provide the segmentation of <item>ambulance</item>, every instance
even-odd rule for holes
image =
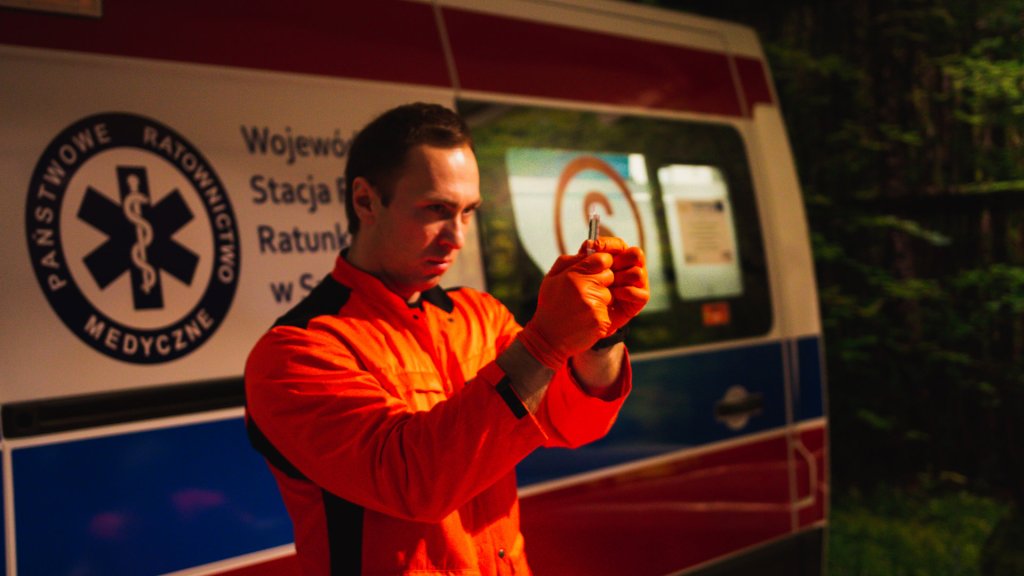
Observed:
[[[731,23],[638,5],[598,0],[417,0],[248,2],[92,0],[0,0],[0,307],[0,385],[3,575],[297,575],[291,525],[265,461],[249,446],[243,421],[242,365],[256,339],[316,284],[350,240],[343,207],[345,159],[355,131],[384,109],[414,101],[437,102],[458,110],[473,128],[484,201],[447,285],[468,285],[498,296],[524,323],[531,315],[540,278],[558,254],[575,251],[587,234],[589,214],[599,214],[602,231],[643,247],[649,260],[653,297],[628,334],[635,386],[609,436],[580,450],[537,450],[517,468],[528,559],[538,576],[822,574],[828,515],[828,449],[822,333],[806,217],[780,106],[763,50],[753,30]]]

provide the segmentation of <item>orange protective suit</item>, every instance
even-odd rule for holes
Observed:
[[[576,447],[599,438],[609,430],[632,384],[628,358],[624,363],[615,398],[607,401],[588,395],[564,367],[557,373],[537,414],[528,414],[503,380],[504,374],[494,361],[521,329],[505,306],[487,294],[464,288],[446,291],[436,287],[424,293],[418,306],[410,306],[374,277],[354,268],[340,256],[331,275],[262,337],[251,353],[246,366],[247,423],[253,444],[267,458],[293,522],[296,546],[305,574],[529,574],[519,522],[515,465],[538,446]]]

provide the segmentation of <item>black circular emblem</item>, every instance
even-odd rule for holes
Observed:
[[[206,342],[223,322],[233,301],[240,271],[240,250],[236,219],[227,192],[211,164],[191,143],[169,127],[149,118],[127,113],[104,113],[85,118],[64,129],[47,147],[32,174],[26,210],[26,228],[30,257],[41,288],[62,322],[86,344],[109,356],[126,362],[147,364],[164,362],[185,356]]]

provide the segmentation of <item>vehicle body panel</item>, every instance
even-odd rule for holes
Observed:
[[[523,245],[576,227],[549,202],[518,224],[511,204],[542,190],[548,173],[516,173],[514,154],[560,162],[587,155],[628,170],[629,158],[646,157],[651,182],[638,176],[622,189],[594,180],[611,207],[606,224],[626,236],[644,233],[659,261],[665,292],[629,336],[636,388],[608,438],[576,451],[539,450],[519,467],[522,520],[531,564],[538,574],[739,574],[752,558],[794,573],[820,574],[828,488],[823,345],[806,223],[796,174],[765,58],[752,31],[732,24],[640,6],[600,1],[252,2],[239,9],[190,0],[173,4],[106,1],[98,19],[0,8],[0,136],[2,285],[9,295],[0,334],[5,574],[297,574],[288,518],[265,463],[247,444],[242,419],[241,368],[258,335],[325,274],[346,237],[340,178],[351,134],[378,112],[413,99],[443,103],[468,116],[478,137],[486,206],[446,284],[494,290],[520,315],[529,314],[529,288],[543,272]],[[743,293],[696,299],[677,286],[672,238],[713,220],[666,220],[668,206],[702,206],[701,201],[667,194],[654,167],[706,168],[725,179],[738,239],[719,233],[716,242],[739,246]],[[168,303],[151,315],[135,309],[128,256],[108,285],[88,263],[91,253],[135,230],[102,226],[117,215],[130,175],[147,174],[152,203],[190,213],[161,241],[197,254],[194,276],[161,276]],[[216,309],[193,284],[215,284],[219,273],[234,272]],[[638,197],[636,227],[627,226],[617,194]],[[215,234],[228,213],[237,238],[220,245]],[[534,126],[510,139],[507,129],[534,119]],[[61,300],[65,285],[77,289],[78,299]]]

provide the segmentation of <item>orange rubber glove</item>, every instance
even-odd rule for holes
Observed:
[[[615,278],[610,288],[612,300],[609,310],[611,325],[609,335],[620,329],[641,311],[649,300],[650,294],[649,284],[644,253],[641,248],[628,246],[622,239],[614,237],[602,237],[588,246],[595,252],[611,254],[613,258],[612,269]]]
[[[614,259],[612,255],[600,252],[589,255],[580,254],[560,256],[541,283],[536,312],[517,337],[531,355],[547,367],[557,370],[563,366],[569,357],[589,348],[599,339],[608,333],[611,324],[608,307],[613,298],[609,288],[615,279],[612,267]]]

